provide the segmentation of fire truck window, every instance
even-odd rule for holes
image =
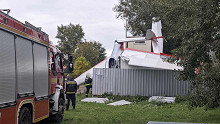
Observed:
[[[63,72],[63,67],[62,56],[60,55],[59,59],[60,61],[60,65],[59,63],[60,67],[60,71]]]
[[[50,60],[51,70],[54,71],[55,71],[55,62],[53,52],[50,52]]]
[[[62,67],[62,57],[59,55],[57,55],[56,57],[57,63],[58,68],[59,67],[60,72],[63,72]]]
[[[58,70],[60,71],[60,62],[59,55],[56,55],[56,60],[57,64],[56,65]]]

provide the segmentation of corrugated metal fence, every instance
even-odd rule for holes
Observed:
[[[175,79],[175,72],[171,70],[164,70],[132,69],[123,69],[101,68],[94,68],[93,71],[93,86],[92,91],[93,95],[101,95],[105,93],[105,92],[110,93],[114,95],[126,95],[137,96],[135,95],[144,96],[162,96],[164,95],[169,96],[184,95],[188,93],[189,86],[188,82],[184,81],[179,81]]]

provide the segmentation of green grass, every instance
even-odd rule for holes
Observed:
[[[137,102],[129,105],[119,106],[109,106],[105,104],[91,103],[89,103],[81,102],[81,99],[85,98],[83,94],[77,96],[76,110],[70,109],[69,111],[65,111],[64,119],[62,123],[60,124],[101,124],[105,123],[110,124],[114,123],[131,124],[145,124],[149,121],[154,121],[175,122],[179,122],[210,123],[220,123],[220,108],[205,111],[204,108],[196,108],[192,110],[188,110],[187,102],[183,102],[171,104],[166,104],[158,106],[154,104],[146,102],[146,101]]]

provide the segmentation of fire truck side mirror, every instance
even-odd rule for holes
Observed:
[[[73,59],[72,55],[68,55],[69,67],[69,72],[72,72],[73,70]]]
[[[73,70],[73,63],[69,62],[69,72],[72,72]]]

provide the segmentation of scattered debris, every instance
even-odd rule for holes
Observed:
[[[157,101],[155,102],[169,103],[174,103],[175,101],[175,97],[169,97],[157,96],[153,96],[149,98],[148,102]]]
[[[109,101],[109,99],[107,98],[99,98],[94,97],[90,98],[86,98],[81,100],[81,101],[86,102],[92,102],[101,103],[105,103]]]
[[[108,105],[116,106],[123,105],[131,104],[132,102],[127,101],[123,100],[121,100],[119,101],[107,104]]]

